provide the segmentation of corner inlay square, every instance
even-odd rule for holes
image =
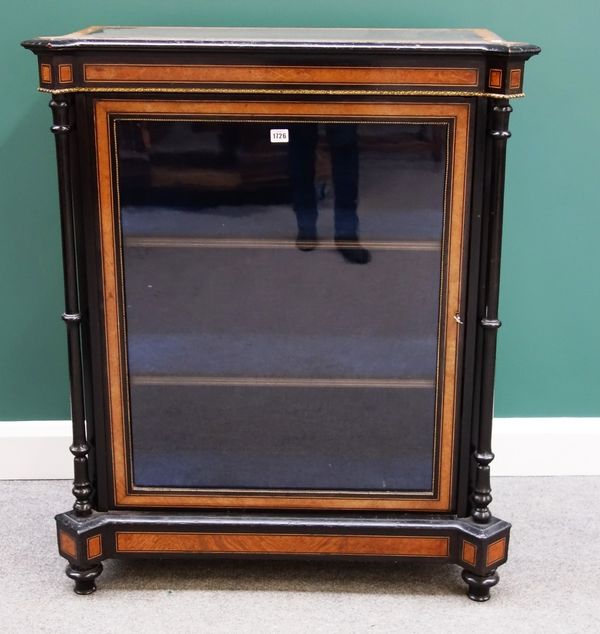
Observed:
[[[52,83],[52,68],[50,64],[40,64],[40,81],[43,83]]]
[[[59,549],[62,553],[74,558],[78,557],[77,556],[77,545],[75,539],[69,534],[61,530],[58,537],[59,545]]]
[[[519,89],[521,86],[521,77],[522,73],[521,69],[511,69],[509,77],[509,89]]]
[[[73,73],[71,64],[60,64],[58,67],[59,83],[69,83],[73,81]]]
[[[99,556],[102,554],[102,538],[100,534],[87,538],[87,554],[88,560]]]
[[[467,541],[463,541],[462,556],[463,561],[474,566],[476,562],[477,552],[477,546]]]
[[[494,88],[500,89],[502,86],[502,69],[490,69],[488,83],[489,87]]]
[[[489,545],[487,549],[486,558],[486,565],[490,566],[497,562],[501,560],[505,557],[506,549],[506,536]]]

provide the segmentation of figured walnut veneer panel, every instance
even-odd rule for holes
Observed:
[[[78,557],[77,556],[77,545],[75,539],[69,534],[64,531],[60,530],[58,534],[59,548],[61,552],[74,558]]]
[[[296,555],[313,554],[336,555],[445,557],[449,555],[449,537],[397,536],[316,535],[224,533],[176,533],[116,532],[116,552],[154,552],[223,554],[228,553],[264,554],[285,554]]]
[[[89,83],[98,82],[137,82],[153,84],[162,83],[235,83],[288,84],[387,85],[433,86],[477,86],[479,81],[478,69],[472,68],[416,68],[340,67],[280,66],[176,65],[136,64],[84,64],[84,80]]]
[[[398,103],[330,102],[326,103],[165,100],[100,100],[95,103],[95,123],[103,277],[104,317],[107,364],[109,418],[113,465],[114,501],[116,506],[223,508],[410,510],[451,510],[452,497],[457,379],[460,349],[460,328],[455,318],[461,307],[467,175],[470,105],[466,103]],[[408,496],[358,492],[322,493],[315,491],[278,492],[234,490],[220,491],[158,488],[139,489],[133,485],[130,457],[127,450],[128,426],[127,375],[121,347],[126,327],[121,306],[122,281],[119,276],[118,226],[115,212],[114,169],[111,146],[111,117],[119,114],[146,117],[168,116],[221,117],[244,120],[263,117],[305,117],[319,120],[368,119],[427,121],[439,119],[452,122],[451,142],[448,148],[449,176],[446,184],[444,204],[448,215],[444,255],[444,294],[441,305],[446,308],[440,319],[444,362],[438,369],[439,441],[435,466],[437,490]]]
[[[487,547],[486,560],[486,565],[490,566],[499,561],[505,558],[506,554],[506,537],[504,537],[494,542]]]

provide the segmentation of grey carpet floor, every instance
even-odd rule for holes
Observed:
[[[64,563],[56,551],[53,515],[71,506],[68,482],[0,482],[0,631],[8,633],[35,632],[166,632],[173,633],[202,632],[445,632],[575,633],[600,632],[600,600],[597,594],[600,583],[600,478],[499,478],[494,481],[493,513],[513,523],[509,563],[500,568],[501,580],[489,602],[480,605],[466,599],[458,566],[381,563],[228,561],[107,561],[95,594],[84,598],[72,594],[72,584],[63,574]]]

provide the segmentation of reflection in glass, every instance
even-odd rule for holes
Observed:
[[[337,124],[325,126],[331,161],[331,172],[334,194],[334,238],[339,251],[347,261],[360,264],[367,264],[371,258],[369,251],[359,245],[359,222],[357,210],[358,196],[358,141],[356,124]],[[315,167],[318,138],[317,124],[296,124],[291,127],[289,149],[290,171],[292,190],[293,208],[297,219],[298,231],[296,242],[299,249],[305,251],[314,250],[318,241],[317,229],[318,205],[315,184]]]
[[[433,485],[437,343],[447,126],[427,123],[253,123],[197,121],[145,121],[124,119],[117,122],[117,149],[123,242],[134,481],[137,485],[169,487],[268,488],[397,491],[429,491]],[[290,143],[270,143],[271,128],[288,128]]]

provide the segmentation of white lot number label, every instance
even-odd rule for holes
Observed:
[[[270,129],[270,139],[271,143],[289,143],[289,129]]]

